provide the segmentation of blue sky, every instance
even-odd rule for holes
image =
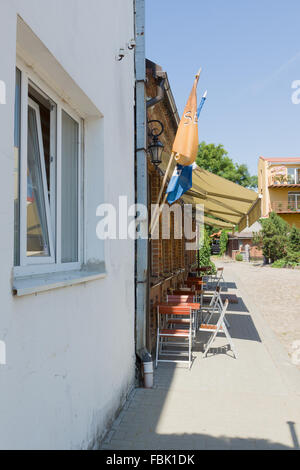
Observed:
[[[168,75],[180,116],[193,83],[194,76],[201,65],[203,70],[198,87],[198,100],[206,88],[208,96],[200,117],[199,140],[223,144],[229,155],[234,161],[247,164],[251,173],[256,175],[258,156],[287,156],[292,157],[300,155],[300,105],[292,104],[292,82],[300,79],[300,0],[295,0],[146,0],[146,54],[149,59],[161,65]]]

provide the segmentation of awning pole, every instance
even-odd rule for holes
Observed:
[[[159,208],[159,204],[162,194],[172,163],[174,158],[175,154],[173,151],[172,153],[169,160],[167,168],[165,172],[162,184],[160,190],[157,200],[154,212],[152,218],[151,216],[150,231],[151,233],[153,226],[154,222],[156,219],[156,215]]]
[[[163,207],[166,201],[167,197],[167,192],[165,195],[162,203],[159,207],[158,213],[156,219],[154,219],[153,226],[151,228],[151,232],[154,232],[155,229],[158,221],[159,221],[160,215],[163,209]]]

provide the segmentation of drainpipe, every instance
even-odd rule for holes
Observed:
[[[147,127],[146,104],[145,83],[146,79],[145,56],[145,40],[144,36],[145,22],[145,0],[135,0],[135,37],[136,41],[135,54],[135,75],[136,79],[135,92],[135,122],[136,134],[135,138],[136,196],[136,203],[148,206],[148,183],[147,160]],[[135,280],[135,332],[136,354],[139,362],[142,366],[145,363],[152,363],[152,358],[146,347],[146,329],[148,298],[148,239],[136,239]],[[147,224],[146,234],[148,231],[148,219],[139,223]],[[142,375],[143,371],[138,371]]]
[[[160,77],[157,89],[157,96],[147,101],[146,105],[147,109],[148,109],[154,106],[158,103],[164,98],[165,90],[164,86],[165,82],[165,79],[162,77]]]
[[[160,77],[157,90],[157,96],[146,102],[146,69],[145,46],[145,0],[135,0],[135,38],[136,42],[135,53],[135,74],[136,78],[135,95],[135,119],[136,135],[135,140],[136,162],[136,203],[148,207],[148,179],[147,156],[147,109],[155,105],[163,99],[165,91],[165,77]],[[142,366],[142,372],[145,388],[152,388],[153,384],[153,360],[151,354],[147,349],[147,341],[146,337],[147,325],[147,315],[149,303],[150,282],[149,271],[150,260],[149,239],[136,239],[136,252],[135,275],[136,289],[135,304],[136,310],[135,325],[136,354]],[[146,225],[144,233],[148,233],[148,219],[139,222]]]

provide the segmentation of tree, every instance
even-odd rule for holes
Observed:
[[[293,225],[290,232],[289,236],[288,247],[289,251],[294,252],[299,252],[300,250],[300,230],[294,225]]]
[[[289,237],[288,236],[290,230],[290,226],[279,216],[275,213],[271,211],[269,218],[260,220],[262,226],[262,230],[258,233],[254,235],[253,242],[256,245],[262,247],[263,254],[266,258],[272,262],[285,257],[287,253]]]
[[[198,153],[196,162],[200,167],[245,187],[252,188],[257,188],[257,176],[251,176],[247,167],[247,165],[234,163],[232,159],[228,156],[228,152],[224,149],[223,145],[207,144],[203,140],[198,147]]]
[[[209,236],[207,231],[204,226],[204,235],[203,244],[201,248],[199,250],[199,266],[211,266],[212,268],[212,272],[215,273],[216,269],[214,264],[211,260],[210,258],[211,252],[210,241]]]
[[[220,256],[224,255],[227,249],[228,239],[228,232],[226,230],[222,230],[220,237],[220,241],[219,244],[220,248],[220,252],[219,254]]]

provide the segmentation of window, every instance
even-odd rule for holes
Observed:
[[[19,195],[19,170],[20,148],[20,127],[21,105],[21,73],[19,69],[16,69],[15,88],[15,108],[14,117],[15,121],[14,126],[14,265],[18,265],[20,261],[19,258],[19,248],[20,240],[19,236],[20,228],[20,218]]]
[[[290,168],[292,167],[288,168],[288,183],[293,184],[300,184],[300,168]]]
[[[292,211],[300,211],[300,192],[289,192],[288,195],[288,209]]]
[[[81,262],[80,247],[80,219],[81,183],[82,185],[80,160],[81,152],[81,120],[78,115],[49,90],[38,82],[37,78],[18,68],[16,74],[15,113],[15,205],[14,256],[15,274],[21,275],[73,269],[80,267]]]

